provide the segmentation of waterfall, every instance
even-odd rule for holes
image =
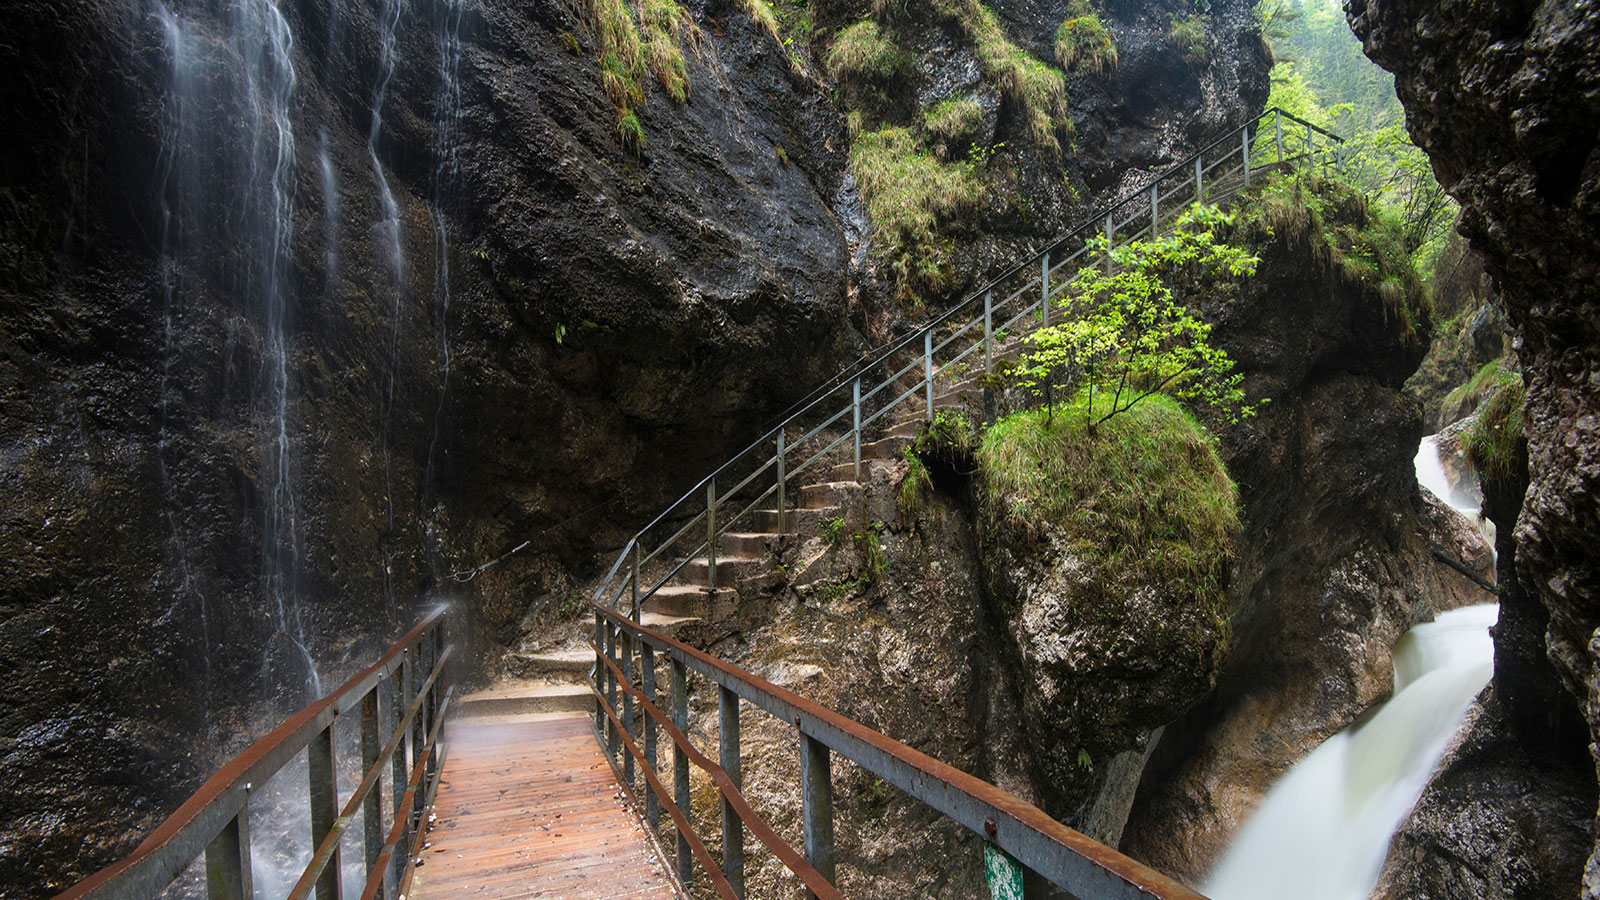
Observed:
[[[180,286],[180,261],[184,249],[183,214],[191,189],[179,156],[191,129],[192,102],[195,89],[193,51],[183,23],[166,4],[156,0],[153,10],[159,21],[169,63],[166,89],[162,97],[158,176],[160,231],[159,257],[163,330],[162,366],[158,394],[156,457],[168,543],[167,555],[176,575],[173,605],[154,624],[163,626],[179,615],[186,603],[193,605],[200,638],[200,680],[199,701],[203,723],[210,718],[211,671],[209,650],[211,642],[207,605],[190,561],[190,549],[181,521],[184,505],[176,494],[171,455],[172,399],[176,389],[173,368],[177,352],[175,344]]]
[[[1405,634],[1395,648],[1395,694],[1370,717],[1324,742],[1275,785],[1237,836],[1201,890],[1214,900],[1276,900],[1290,896],[1304,900],[1365,900],[1378,881],[1392,835],[1415,805],[1473,699],[1489,681],[1493,668],[1493,645],[1487,629],[1498,619],[1498,605],[1486,604],[1447,612]]]
[[[450,247],[446,213],[457,172],[462,116],[460,74],[462,50],[460,32],[465,0],[438,0],[435,25],[438,35],[440,90],[434,134],[435,165],[431,209],[436,239],[433,310],[438,326],[440,354],[438,363],[439,393],[432,420],[421,492],[425,504],[431,501],[441,428],[448,398],[452,362],[449,328],[451,293]],[[425,505],[422,516],[429,523],[429,533],[424,536],[428,562],[437,580],[437,555],[432,528],[432,511]]]
[[[397,35],[404,0],[384,0],[380,15],[379,73],[373,94],[368,141],[369,156],[378,189],[383,220],[380,224],[389,275],[392,306],[387,369],[381,402],[378,442],[383,472],[386,513],[386,532],[381,544],[384,548],[380,570],[386,599],[391,608],[396,605],[393,584],[393,562],[398,553],[390,547],[394,535],[395,519],[390,438],[400,357],[400,340],[403,317],[404,287],[404,263],[401,245],[399,211],[380,157],[379,148],[382,126],[382,112],[388,88],[396,67]]]
[[[1425,436],[1421,441],[1414,462],[1419,483],[1438,498],[1459,512],[1475,525],[1485,536],[1492,548],[1495,542],[1495,526],[1483,513],[1480,500],[1469,491],[1461,489],[1445,470],[1439,448],[1439,434]]]
[[[1394,694],[1368,717],[1324,742],[1273,787],[1230,845],[1201,890],[1214,900],[1274,900],[1290,896],[1304,900],[1366,900],[1380,877],[1392,835],[1415,806],[1471,704],[1493,675],[1494,645],[1488,631],[1498,620],[1498,604],[1486,604],[1446,612],[1406,633],[1393,648]],[[1461,492],[1452,490],[1441,465],[1435,439],[1425,439],[1416,458],[1418,481],[1471,519],[1479,516],[1476,502]]]

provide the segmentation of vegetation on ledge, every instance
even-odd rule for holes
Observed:
[[[1113,37],[1091,5],[1085,0],[1073,0],[1068,4],[1067,16],[1055,32],[1054,49],[1056,59],[1066,71],[1090,75],[1100,75],[1115,69],[1118,63],[1118,54]]]
[[[1485,400],[1465,437],[1464,443],[1468,459],[1486,482],[1501,481],[1514,477],[1520,457],[1519,445],[1524,439],[1524,417],[1525,385],[1518,373],[1510,372],[1501,375],[1493,393]]]
[[[887,257],[901,285],[902,294],[909,296],[912,290],[937,288],[949,278],[949,239],[942,236],[950,223],[974,211],[982,199],[984,187],[977,162],[969,161],[945,163],[928,152],[909,128],[892,126],[859,135],[850,152],[850,164],[877,232],[879,251]]]
[[[1091,432],[1086,425],[1087,410],[1096,399],[1086,387],[1068,405],[1067,414],[1051,418],[1042,410],[1019,411],[990,426],[977,450],[983,514],[988,521],[1034,537],[1053,531],[1088,572],[1080,581],[1119,607],[1133,594],[1155,590],[1196,610],[1213,626],[1204,640],[1211,650],[1219,648],[1226,622],[1225,574],[1239,526],[1238,493],[1218,454],[1214,440],[1176,400],[1157,394]]]

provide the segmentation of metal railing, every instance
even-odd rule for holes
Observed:
[[[454,689],[442,681],[454,648],[444,646],[445,607],[431,612],[373,663],[330,695],[309,705],[219,769],[128,856],[56,896],[56,900],[149,900],[175,881],[203,854],[207,900],[252,900],[254,895],[250,829],[251,795],[305,750],[309,774],[307,816],[313,850],[311,859],[288,894],[289,900],[341,898],[341,839],[359,814],[363,824],[364,900],[395,900],[407,891],[422,811],[430,804],[445,755],[439,737]],[[334,728],[341,715],[358,711],[362,778],[340,808]],[[384,830],[382,790],[386,781],[392,793],[390,825]]]
[[[1200,894],[1054,820],[1032,804],[760,678],[634,622],[627,616],[594,604],[595,677],[589,682],[596,701],[596,723],[614,765],[621,752],[624,785],[633,793],[635,767],[644,778],[645,817],[652,833],[657,832],[664,809],[676,834],[676,875],[687,889],[698,868],[722,900],[741,900],[745,895],[744,833],[748,831],[795,876],[810,897],[831,900],[844,897],[836,885],[832,759],[835,753],[983,838],[1021,883],[1027,871],[1082,900],[1206,900]],[[740,738],[741,699],[794,727],[799,737],[802,854],[757,814],[741,791]],[[718,701],[718,759],[714,762],[688,739],[688,678],[691,672],[715,685]],[[692,824],[690,765],[705,771],[720,794],[721,860],[716,860]],[[669,737],[674,752],[672,790],[658,777],[659,732]],[[670,715],[658,706],[657,665],[669,666]]]
[[[944,374],[992,369],[998,352],[1026,331],[1049,323],[1053,304],[1063,299],[1072,275],[1088,265],[1110,265],[1112,247],[1158,234],[1177,220],[1180,211],[1197,202],[1221,202],[1248,185],[1257,172],[1272,165],[1344,167],[1344,139],[1279,109],[1272,109],[1226,134],[1093,215],[1028,260],[1008,270],[921,328],[871,351],[802,400],[784,420],[697,483],[629,539],[593,593],[592,601],[614,607],[631,590],[631,605],[637,622],[640,603],[676,577],[694,559],[704,555],[707,587],[716,588],[718,539],[762,509],[780,532],[786,530],[794,507],[790,484],[848,447],[853,480],[860,480],[862,445],[883,431],[894,411],[921,407],[928,419],[934,418],[936,380]]]

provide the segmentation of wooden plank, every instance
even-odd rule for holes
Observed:
[[[613,898],[629,900],[672,900],[679,896],[634,812],[618,798],[620,790],[585,717],[545,718],[508,722],[501,718],[487,724],[465,719],[449,725],[449,750],[435,806],[437,821],[426,837],[430,844],[409,895],[412,900],[547,900],[551,898]]]

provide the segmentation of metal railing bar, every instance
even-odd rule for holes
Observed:
[[[688,521],[688,522],[669,538],[660,544],[656,549],[645,555],[640,560],[640,565],[647,564],[660,554],[674,545],[678,539],[690,529],[699,524],[706,517],[706,511],[702,510]]]
[[[921,391],[920,385],[898,395],[878,410],[862,420],[862,426],[864,430],[870,425],[890,412],[906,400],[918,396]]]
[[[623,746],[640,763],[639,768],[652,791],[656,793],[678,830],[688,842],[692,852],[720,896],[729,900],[739,899],[702,841],[689,822],[686,814],[667,793],[664,786],[635,743],[610,703],[591,682],[591,691],[596,693],[600,706],[617,730]],[[637,697],[636,693],[618,672],[618,688]],[[615,670],[616,666],[610,659],[600,654],[608,668]]]
[[[875,387],[863,394],[861,399],[864,404],[880,391],[896,382],[901,377],[922,364],[922,360],[918,358],[885,379]]]
[[[708,544],[704,542],[680,560],[666,575],[661,578],[647,591],[641,593],[641,604],[648,596],[652,595],[678,574],[690,562],[699,557],[701,553],[707,549]]]
[[[982,345],[981,341],[971,345],[965,350],[948,361],[935,369],[935,375],[937,376],[948,370],[960,362],[964,358],[980,349]]]
[[[957,329],[948,337],[943,341],[935,344],[932,349],[935,354],[980,324],[980,320],[970,320],[965,324]]]
[[[194,861],[243,807],[247,798],[246,784],[262,784],[291,760],[345,708],[344,701],[353,700],[348,709],[359,709],[360,698],[400,665],[400,657],[442,618],[448,606],[439,606],[429,613],[372,665],[355,674],[333,693],[311,704],[241,752],[205,781],[195,793],[144,839],[132,853],[60,893],[54,900],[74,900],[89,896],[146,897],[158,895]]]
[[[846,441],[850,439],[851,435],[847,433],[838,438],[813,456],[800,466],[793,470],[793,474],[797,475],[811,465],[834,450]]]
[[[434,665],[431,675],[416,692],[416,697],[408,708],[403,724],[380,753],[378,762],[366,774],[337,818],[300,878],[287,896],[285,900],[303,900],[314,890],[316,881],[339,848],[341,839],[368,793],[378,785],[383,771],[408,732],[411,721],[428,697],[428,692],[435,683],[444,663],[452,654],[454,647],[449,647]],[[443,721],[454,690],[451,686],[446,691],[426,744],[431,747]],[[381,871],[375,864],[372,871]]]
[[[384,845],[368,877],[360,900],[374,900],[382,888],[385,875],[401,837],[405,834],[408,820],[416,803],[416,793],[426,770],[428,761],[433,752],[444,721],[442,715],[435,723],[423,747],[418,750],[401,802],[395,805],[395,819]]]
[[[703,754],[677,726],[640,692],[629,685],[623,688],[635,697],[636,704],[656,721],[678,747],[682,748],[691,762],[710,776],[722,795],[733,807],[739,818],[775,856],[819,898],[843,900],[843,895],[765,821],[753,808],[722,767]],[[615,670],[615,664],[606,659],[607,666]]]
[[[995,328],[996,331],[1009,331],[1015,323],[1020,321],[1031,313],[1037,312],[1036,310],[1029,308],[1023,310],[1013,317]]]
[[[1002,790],[701,651],[603,609],[599,611],[649,645],[787,723],[794,722],[800,731],[970,830],[985,836],[1040,875],[1077,896],[1104,897],[1109,893],[1120,900],[1206,900],[1201,895],[1050,818],[1038,808]],[[996,830],[989,833],[985,825],[992,819]]]
[[[748,505],[735,515],[730,517],[724,522],[719,521],[718,534],[720,536],[730,532],[733,524],[739,521],[775,493],[777,485],[773,484]]]
[[[769,457],[763,464],[735,486],[719,493],[722,498],[732,497],[758,477],[777,464],[777,457]]]
[[[791,444],[790,448],[797,448],[803,445],[816,435],[834,424],[840,419],[851,412],[851,407],[847,405],[828,419],[814,427],[802,437]]]

